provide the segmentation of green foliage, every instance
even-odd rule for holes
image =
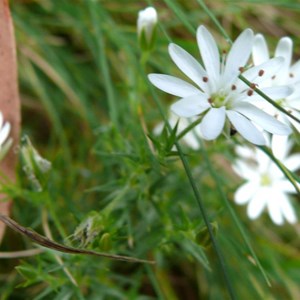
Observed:
[[[167,46],[170,40],[177,42],[196,55],[195,28],[204,23],[221,38],[222,34],[201,5],[202,1],[157,1],[152,3],[158,11],[159,21],[155,35],[156,42],[150,54],[145,57],[141,53],[136,32],[137,12],[149,4],[136,1],[64,0],[23,1],[13,0],[11,4],[15,25],[23,115],[23,134],[28,135],[37,152],[53,164],[47,175],[36,173],[43,186],[39,192],[28,180],[21,160],[18,172],[18,185],[0,188],[14,199],[13,218],[23,225],[49,236],[48,227],[55,241],[76,247],[152,260],[156,260],[156,265],[136,264],[86,256],[62,254],[48,250],[38,255],[22,259],[0,260],[0,299],[140,299],[228,299],[228,285],[224,279],[225,272],[236,299],[299,299],[299,230],[289,225],[280,228],[272,224],[266,215],[254,222],[248,220],[244,208],[233,206],[233,194],[240,182],[230,167],[235,155],[233,151],[234,140],[222,139],[202,145],[201,150],[191,150],[183,144],[180,151],[174,147],[176,143],[177,126],[169,133],[167,124],[159,136],[153,133],[154,126],[165,121],[159,111],[166,117],[169,105],[175,99],[152,89],[145,75],[153,71],[172,75],[178,71],[167,54]],[[276,1],[273,16],[266,13],[271,6],[260,1],[213,1],[208,8],[232,39],[247,26],[258,32],[268,32],[271,23],[274,36],[272,42],[276,42],[276,35],[299,35],[298,18],[293,15],[292,1]],[[34,248],[34,244],[8,230],[0,251],[10,251]],[[185,157],[194,182],[199,190],[211,233],[201,214],[181,161]],[[221,253],[218,260],[215,248]],[[291,18],[285,16],[285,12],[292,14]],[[154,103],[157,98],[160,108]],[[216,245],[211,242],[213,235]]]

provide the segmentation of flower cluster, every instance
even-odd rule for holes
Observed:
[[[280,56],[264,61],[249,68],[248,62],[256,39],[251,29],[244,30],[233,44],[228,54],[220,54],[215,40],[204,26],[200,26],[197,31],[197,40],[203,64],[199,63],[193,56],[177,45],[169,44],[169,53],[176,66],[193,82],[190,83],[169,75],[159,74],[150,74],[149,79],[156,87],[170,94],[177,96],[181,99],[171,106],[171,110],[180,117],[189,118],[193,117],[202,118],[198,126],[202,137],[207,140],[216,139],[226,128],[228,133],[233,129],[239,132],[246,140],[258,145],[265,145],[266,141],[262,131],[264,130],[272,134],[287,135],[291,134],[291,128],[266,112],[255,104],[265,100],[260,95],[256,93],[255,88],[259,87],[261,91],[274,100],[279,102],[293,94],[294,89],[288,85],[267,85],[285,64],[285,58]],[[251,83],[250,87],[240,79],[240,74]]]
[[[247,140],[256,145],[270,147],[274,155],[289,171],[293,172],[300,169],[300,154],[289,155],[292,145],[290,134],[293,128],[300,132],[300,125],[266,100],[256,91],[258,89],[299,120],[300,116],[300,60],[292,65],[292,52],[293,44],[290,38],[284,37],[280,40],[275,50],[274,57],[270,57],[269,51],[264,37],[260,34],[255,35],[251,29],[244,30],[234,42],[227,53],[220,53],[215,40],[207,29],[201,25],[197,30],[197,41],[203,63],[201,63],[178,45],[171,43],[168,49],[170,57],[179,69],[189,78],[190,82],[166,74],[149,74],[148,78],[153,85],[165,92],[181,98],[171,106],[172,113],[169,122],[173,128],[177,121],[175,114],[179,117],[178,132],[182,132],[192,122],[197,120],[195,127],[183,137],[183,141],[193,149],[199,148],[199,138],[210,140],[215,139],[222,133],[229,137],[232,131],[236,131]],[[246,181],[236,192],[234,199],[237,204],[248,204],[247,212],[250,219],[256,219],[266,207],[272,220],[278,226],[286,220],[290,223],[297,222],[296,214],[290,202],[289,193],[295,193],[295,188],[275,162],[260,148],[252,148],[248,146],[238,146],[236,149],[239,157],[234,164],[234,171]]]
[[[272,86],[274,87],[283,85],[287,85],[293,88],[293,92],[289,95],[281,98],[277,100],[277,104],[278,104],[299,119],[300,119],[300,60],[292,65],[292,59],[293,41],[288,37],[282,37],[279,41],[275,50],[274,57],[283,57],[284,60],[279,72],[273,75],[270,80],[264,82],[262,86]],[[252,54],[252,57],[254,65],[259,65],[269,60],[270,58],[269,51],[265,39],[262,34],[257,34],[254,39]],[[282,122],[286,124],[291,125],[300,133],[300,124],[287,116],[268,102],[260,98],[256,105],[268,113],[274,116]]]

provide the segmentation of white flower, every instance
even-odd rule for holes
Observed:
[[[157,23],[157,13],[154,7],[148,7],[145,9],[140,11],[138,15],[137,26],[138,35],[140,40],[141,46],[144,49],[150,49],[152,46],[155,27]]]
[[[274,57],[284,57],[284,62],[279,72],[267,81],[263,82],[259,87],[270,86],[274,86],[291,85],[294,89],[292,94],[277,100],[277,103],[300,120],[300,60],[295,63],[296,64],[291,65],[292,59],[293,41],[288,37],[282,37],[279,41],[275,50]],[[267,44],[265,39],[262,34],[257,34],[254,39],[252,54],[253,61],[256,66],[269,60],[270,56]],[[268,113],[274,116],[276,115],[279,120],[287,124],[292,123],[296,129],[300,132],[300,124],[294,120],[289,118],[275,107],[268,102],[260,100],[257,101],[256,105]]]
[[[244,30],[233,44],[227,56],[223,55],[221,63],[218,49],[214,39],[204,26],[200,26],[197,31],[197,39],[204,67],[193,57],[182,48],[174,44],[169,44],[169,53],[172,59],[182,72],[193,81],[195,85],[189,83],[173,76],[158,74],[150,74],[149,79],[156,87],[168,93],[183,98],[171,106],[172,111],[179,116],[188,118],[198,116],[202,118],[199,128],[204,139],[211,140],[217,138],[222,132],[227,117],[236,130],[246,139],[254,144],[265,145],[265,140],[262,133],[255,125],[273,134],[285,135],[290,134],[291,130],[288,126],[281,123],[249,102],[256,93],[238,78],[245,66],[250,56],[254,37],[251,29]],[[283,58],[275,58],[263,64],[246,70],[243,74],[253,85],[257,86],[261,81],[272,77],[282,64]],[[276,100],[287,96],[293,91],[287,87],[262,88],[264,93]]]
[[[297,222],[297,218],[288,196],[289,193],[295,193],[295,188],[285,176],[281,170],[277,166],[264,152],[258,148],[254,148],[238,146],[236,151],[242,159],[237,160],[234,166],[236,173],[243,178],[246,179],[246,183],[239,187],[234,196],[234,199],[237,204],[248,204],[247,209],[247,213],[250,219],[255,219],[259,217],[266,207],[273,222],[278,225],[282,225],[285,219],[292,224]],[[278,159],[291,171],[295,171],[300,168],[300,154],[293,154],[288,157],[292,144],[286,136],[275,136],[274,134],[271,145],[274,156]]]
[[[0,114],[0,160],[4,157],[10,147],[12,143],[12,139],[10,138],[8,139],[11,127],[9,122],[3,123],[3,116],[1,111]]]
[[[199,131],[199,127],[195,127],[197,128],[194,128],[183,136],[181,140],[184,143],[191,148],[195,150],[199,149],[200,148],[200,144],[198,139],[201,138],[201,134]],[[176,115],[171,112],[169,116],[169,117],[168,121],[173,130],[176,125],[178,121],[177,134],[177,135],[181,133],[184,130],[194,121],[196,121],[194,119],[180,118]],[[154,129],[154,134],[159,135],[162,131],[164,127],[164,123],[159,123]]]

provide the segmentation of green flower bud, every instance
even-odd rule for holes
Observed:
[[[156,30],[157,20],[157,14],[156,10],[152,7],[148,7],[145,9],[140,11],[138,17],[137,23],[137,27],[139,42],[140,46],[143,51],[150,51],[153,49],[156,33],[155,35]]]

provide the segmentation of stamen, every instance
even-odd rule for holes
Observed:
[[[244,71],[244,67],[239,67],[238,71],[239,70],[242,74]]]
[[[231,88],[232,90],[236,90],[236,85],[233,84]]]
[[[208,98],[208,101],[211,105],[213,102],[212,98]]]
[[[263,76],[263,75],[265,71],[261,69],[258,73],[258,74],[260,77]]]
[[[253,90],[257,88],[258,84],[254,83],[251,83],[250,86]]]
[[[275,75],[270,78],[273,80],[277,77]]]
[[[206,82],[204,83],[208,82],[208,77],[204,77],[202,78],[203,82]]]
[[[293,72],[292,74],[291,72],[289,75],[290,78],[293,78],[294,76]]]
[[[253,95],[253,90],[249,89],[247,92],[247,94],[249,97]]]

